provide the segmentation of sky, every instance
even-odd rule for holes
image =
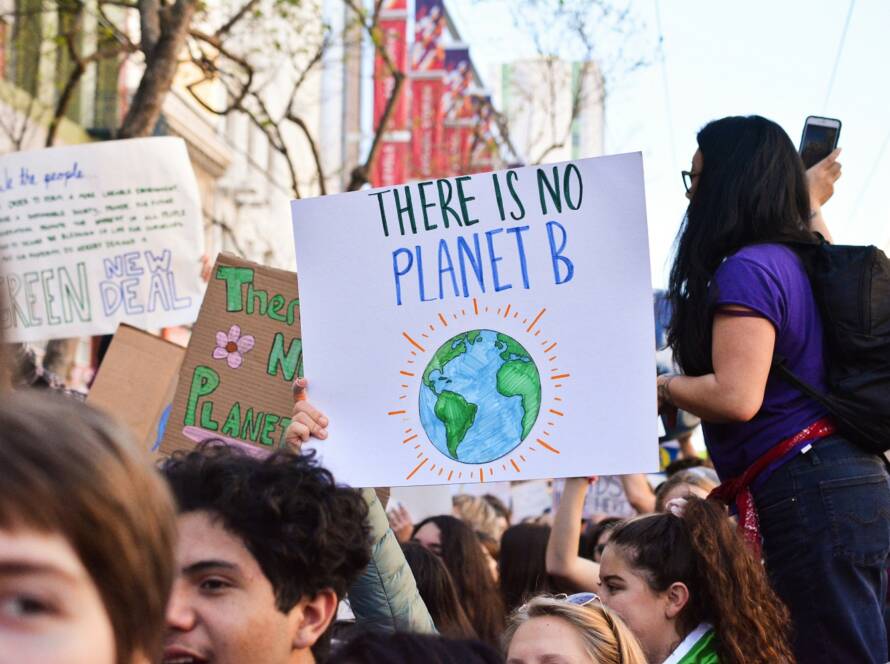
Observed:
[[[841,118],[842,175],[833,198],[823,211],[836,243],[877,245],[890,250],[890,77],[890,0],[854,0],[843,48],[839,48],[851,4],[846,0],[747,0],[743,4],[697,0],[636,0],[628,3],[639,24],[652,64],[619,80],[607,81],[605,153],[643,152],[653,285],[665,285],[672,243],[687,204],[679,171],[689,168],[697,131],[710,120],[729,115],[759,114],[779,122],[797,145],[807,115]],[[446,0],[482,76],[498,63],[530,55],[529,46],[515,27],[502,0]],[[829,85],[837,62],[834,84]]]

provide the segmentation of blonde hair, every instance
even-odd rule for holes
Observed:
[[[506,524],[499,521],[499,514],[491,504],[482,497],[465,494],[457,494],[452,499],[454,515],[469,525],[473,530],[484,534],[499,542],[506,528]]]
[[[647,664],[641,647],[627,626],[612,612],[598,603],[581,606],[549,596],[538,596],[516,610],[510,617],[503,639],[503,648],[506,653],[515,634],[519,627],[533,618],[544,617],[557,617],[567,622],[577,631],[583,642],[587,655],[598,664]]]

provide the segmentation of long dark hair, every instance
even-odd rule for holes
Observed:
[[[690,496],[682,518],[668,512],[636,518],[619,525],[613,530],[607,549],[615,547],[630,567],[640,572],[654,592],[663,593],[675,582],[683,582],[689,590],[689,600],[678,616],[678,630],[683,637],[704,621],[715,625],[717,655],[721,664],[786,664],[794,661],[788,643],[790,621],[788,611],[770,587],[763,566],[756,560],[720,506],[713,502]]]
[[[688,375],[702,375],[712,372],[711,349],[712,312],[709,302],[711,280],[721,261],[746,245],[784,240],[813,241],[813,235],[806,228],[810,213],[810,202],[803,164],[790,138],[778,124],[759,116],[728,117],[708,123],[696,136],[703,160],[702,170],[676,240],[675,257],[670,276],[669,295],[672,306],[672,318],[668,334],[668,342],[679,365]]]
[[[447,638],[476,638],[476,634],[458,598],[458,594],[450,573],[442,560],[435,554],[417,542],[408,542],[402,545],[403,552],[417,584],[418,590],[429,611],[438,632]]]
[[[415,535],[426,523],[433,523],[439,528],[441,535],[441,557],[453,579],[464,609],[479,638],[497,647],[504,626],[505,616],[502,602],[478,539],[470,526],[452,516],[442,515],[425,519],[415,526]]]
[[[546,549],[551,530],[549,526],[534,524],[518,524],[507,529],[502,537],[499,561],[499,583],[502,597],[508,612],[513,610],[529,599],[540,594],[554,592],[554,585],[546,570]]]

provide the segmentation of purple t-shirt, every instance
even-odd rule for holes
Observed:
[[[775,244],[760,244],[746,247],[726,259],[717,270],[711,284],[711,296],[713,305],[740,305],[751,309],[771,322],[776,330],[775,352],[785,358],[787,366],[798,376],[819,390],[825,390],[825,377],[822,322],[807,275],[797,255],[786,246]],[[721,480],[739,476],[755,461],[778,443],[796,434],[810,424],[826,415],[824,407],[803,394],[772,370],[768,378],[762,408],[751,421],[738,423],[703,423],[706,444]],[[767,470],[771,472],[797,452],[793,450]]]

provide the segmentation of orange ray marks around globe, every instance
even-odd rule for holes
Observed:
[[[548,361],[552,362],[556,360],[557,358],[557,356],[555,355],[548,358]]]
[[[548,426],[556,426],[554,422],[547,422]]]
[[[454,314],[452,314],[454,320],[457,320],[457,314],[452,313]]]
[[[473,298],[473,300],[474,314],[478,316],[479,312],[478,305],[476,298]]]
[[[570,374],[566,373],[564,374],[560,374],[551,376],[551,380],[556,380],[570,377]]]
[[[500,306],[497,310],[496,314],[500,316],[501,310]]]
[[[409,427],[403,432],[407,434],[412,432],[413,430],[413,428]]]
[[[423,452],[421,451],[417,456],[416,458],[420,458],[423,456]],[[416,449],[420,447],[419,443],[415,448]]]
[[[484,483],[485,479],[484,475],[484,471],[481,467],[479,470],[480,483]]]
[[[407,399],[407,395],[401,395],[399,398],[399,400],[402,400]]]
[[[489,467],[489,476],[493,476],[493,468],[491,467]]]
[[[391,416],[394,415],[405,414],[406,412],[406,410],[397,410],[395,411],[391,411],[387,413],[387,414]]]
[[[529,446],[528,449],[533,452],[537,450],[532,446]]]
[[[534,327],[542,317],[546,310],[546,308],[542,308],[541,310],[532,321],[528,327],[526,331],[530,333]]]
[[[502,468],[505,472],[506,470],[506,464],[502,464]]]
[[[464,316],[466,316],[466,312],[463,308],[461,311],[461,315]]]
[[[556,396],[555,396],[552,398],[556,401],[561,401],[563,400],[562,397]]]
[[[410,377],[414,377],[416,375],[413,373],[402,370],[400,370],[400,374],[403,375]]]
[[[544,351],[545,353],[550,352],[553,348],[557,346],[557,342],[553,342],[550,346],[544,349]]]
[[[547,436],[551,435],[549,431],[543,430],[542,433],[543,435]]]
[[[523,326],[524,325],[528,322],[528,320],[526,317],[522,322]]]
[[[549,343],[549,339],[545,339],[545,340],[541,342],[542,347],[543,346],[548,344]]]
[[[429,467],[430,472],[433,472],[435,470],[436,466],[435,462],[432,466]]]
[[[408,335],[406,331],[402,332],[403,337],[409,341],[412,345],[422,352],[426,352],[426,349],[409,335]],[[412,353],[413,355],[413,350]]]
[[[511,459],[510,462],[513,467],[516,471],[518,473],[520,472],[520,468],[516,462],[514,461],[516,460]]]
[[[538,336],[541,332],[540,328],[539,330],[536,330],[534,336]]]
[[[400,386],[407,389],[409,386],[406,384],[401,384]]]
[[[416,352],[412,350],[411,352],[410,350],[410,352],[412,356],[416,356]]]
[[[416,439],[418,436],[418,434],[414,434],[409,437],[403,440],[403,444],[410,442],[412,440]],[[411,429],[407,430],[410,431],[410,430]]]
[[[414,446],[414,448],[415,450],[420,448],[420,444],[419,443]]]
[[[452,479],[454,471],[452,469],[450,472],[449,470],[448,478],[446,478],[450,481]]]
[[[521,454],[519,454],[520,459],[524,462],[526,462],[526,458]]]
[[[504,318],[507,318],[510,312],[511,306],[512,305],[508,303],[504,313]]]
[[[409,360],[411,359],[407,360],[407,363],[409,364],[413,364],[416,362],[413,360]]]
[[[443,326],[447,327],[448,325],[447,321],[441,312],[440,314],[439,312],[438,316],[443,325]]]
[[[489,307],[487,305],[484,310],[487,313],[489,311]]]
[[[440,467],[438,475],[441,477],[444,471],[444,467]]]
[[[433,324],[429,324],[429,327],[430,331],[435,331],[435,328]]]
[[[559,371],[559,369],[557,368],[551,368],[551,372],[553,373]]]
[[[542,439],[538,438],[537,441],[541,446],[550,451],[556,454],[560,454],[560,451],[556,448],[552,446]]]
[[[421,336],[425,338],[429,339],[429,336],[425,333],[421,333]]]
[[[514,312],[514,319],[518,318],[519,314],[519,312]]]
[[[461,479],[462,477],[462,472],[459,472],[458,475],[458,479]]]
[[[563,386],[563,385],[559,383],[554,385],[554,388],[562,388]]]
[[[554,414],[558,416],[564,416],[564,413],[553,409],[549,409],[549,412]]]
[[[425,458],[406,476],[406,480],[410,480],[417,472],[422,467],[427,463],[428,459],[429,458]]]

